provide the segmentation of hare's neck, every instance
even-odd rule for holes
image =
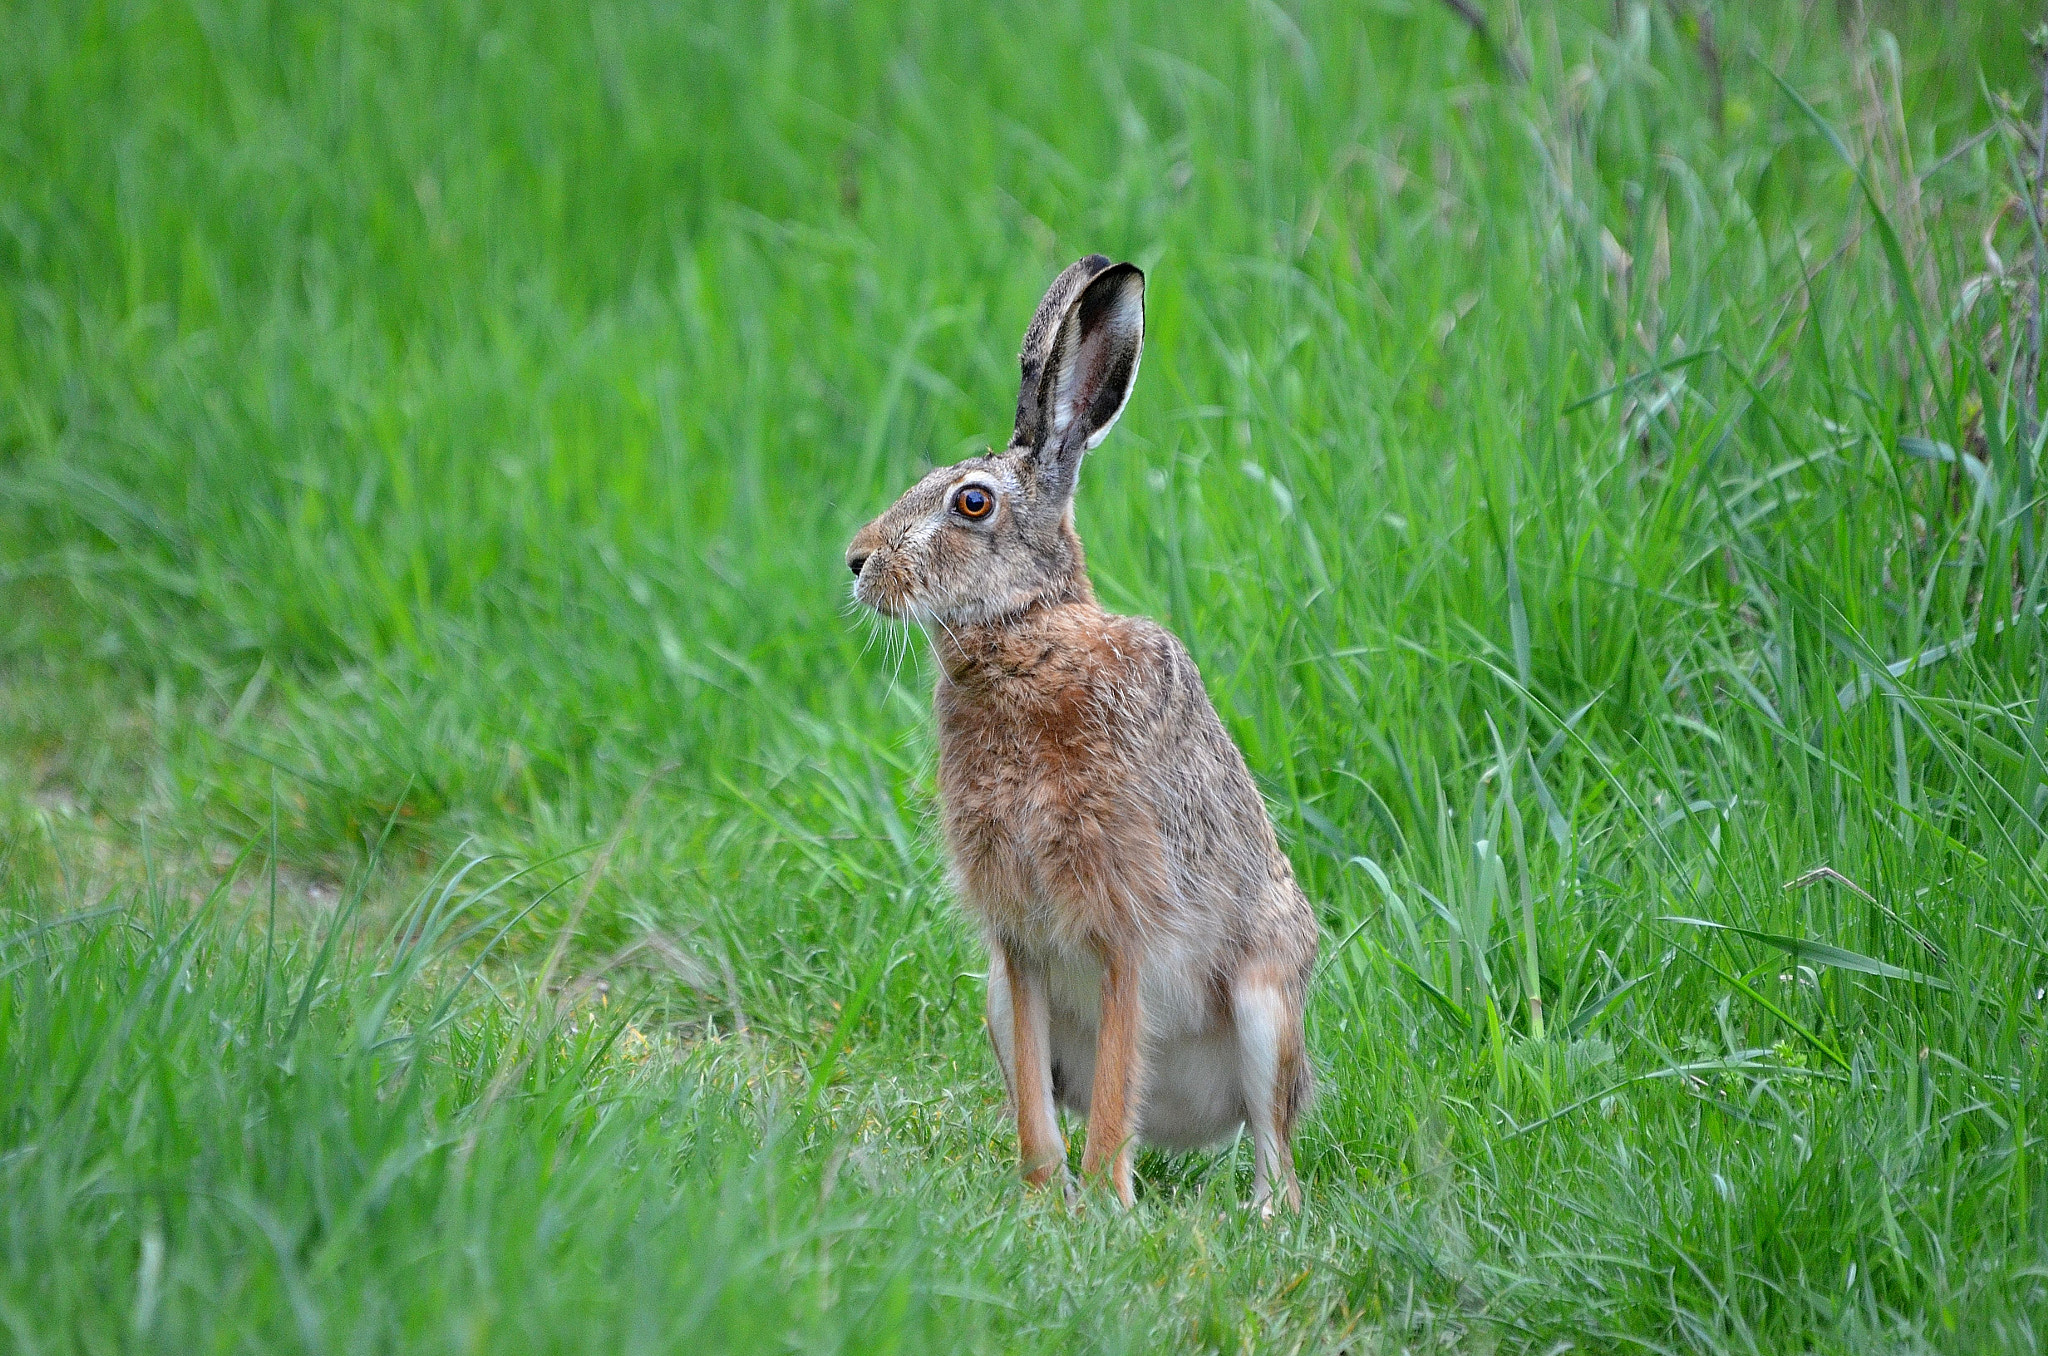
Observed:
[[[1084,575],[1080,575],[1076,586],[1055,600],[1036,603],[1014,615],[989,622],[934,628],[933,642],[947,679],[957,687],[971,690],[1007,680],[1032,678],[1100,631],[1104,616]]]
[[[1038,596],[1021,610],[980,621],[951,623],[930,629],[943,670],[953,684],[970,689],[1010,678],[1028,677],[1059,653],[1099,629],[1103,617],[1086,570],[1085,553],[1073,525],[1071,505],[1059,526],[1061,565]]]

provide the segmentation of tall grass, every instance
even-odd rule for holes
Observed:
[[[2038,1350],[2048,1313],[2041,1041],[2048,704],[2042,701],[2037,76],[2009,5],[1585,4],[1491,8],[1496,56],[1446,5],[521,7],[210,4],[17,7],[0,58],[0,768],[9,917],[0,967],[0,1320],[24,1351],[140,1346],[1145,1349]],[[1077,515],[1101,594],[1182,634],[1265,791],[1328,932],[1310,1020],[1325,1087],[1300,1149],[1310,1209],[1267,1231],[1235,1216],[1249,1155],[1146,1157],[1135,1218],[1069,1217],[1012,1189],[971,939],[943,894],[934,831],[922,654],[881,647],[845,607],[844,540],[922,468],[1001,440],[1020,326],[1054,270],[1093,249],[1149,269],[1149,355],[1131,410],[1085,471]]]

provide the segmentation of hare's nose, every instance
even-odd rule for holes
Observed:
[[[857,577],[861,575],[864,565],[869,557],[867,553],[861,553],[849,552],[846,560],[853,575]]]

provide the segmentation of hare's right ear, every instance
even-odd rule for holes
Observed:
[[[1056,494],[1072,493],[1082,455],[1102,441],[1119,417],[1134,385],[1142,350],[1144,275],[1132,263],[1112,264],[1101,256],[1088,256],[1063,272],[1048,292],[1027,334],[1021,361],[1024,379],[1012,445],[1030,450],[1042,483]]]

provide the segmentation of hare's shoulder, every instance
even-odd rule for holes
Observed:
[[[1095,766],[1107,774],[1130,771],[1133,759],[1148,763],[1174,756],[1159,741],[1192,738],[1203,747],[1223,738],[1197,668],[1184,645],[1169,630],[1149,618],[1107,614],[1091,607],[1056,610],[959,648],[936,693],[943,759],[963,768],[1043,760],[1062,776],[1078,775]]]
[[[1185,644],[1168,628],[1147,617],[1112,617],[1118,625],[1112,636],[1121,662],[1113,679],[1102,686],[1112,712],[1132,728],[1129,735],[1156,743],[1155,755],[1173,763],[1191,755],[1207,761],[1229,750],[1225,762],[1240,762],[1209,696],[1200,669]]]
[[[1106,614],[1090,648],[1099,688],[1109,697],[1123,696],[1144,707],[1162,699],[1200,697],[1205,708],[1207,703],[1199,669],[1187,648],[1173,632],[1149,617]]]

